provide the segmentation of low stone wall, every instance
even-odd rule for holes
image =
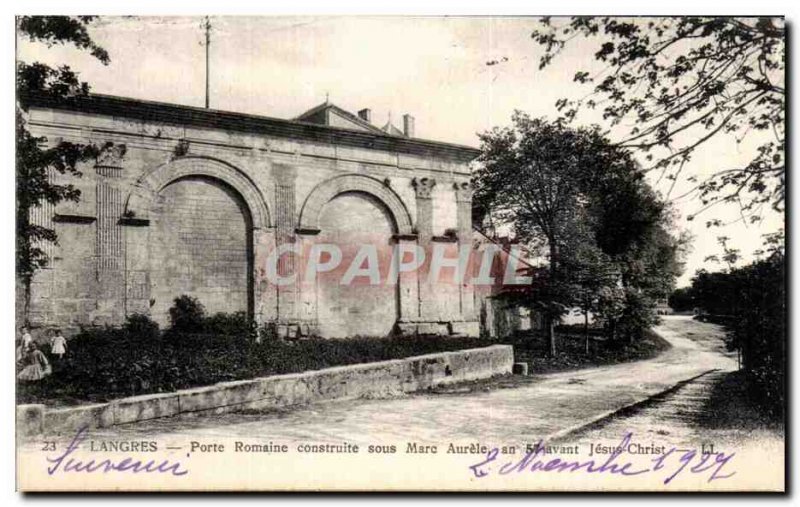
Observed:
[[[413,392],[451,383],[488,378],[497,375],[511,373],[513,362],[513,348],[508,345],[494,345],[490,347],[439,353],[394,360],[337,367],[307,372],[220,383],[209,386],[178,391],[174,393],[145,395],[120,399],[107,403],[49,410],[43,405],[17,405],[17,430],[19,435],[72,433],[83,427],[104,427],[190,413],[218,413],[252,409],[278,408],[323,401],[384,395],[388,393]]]

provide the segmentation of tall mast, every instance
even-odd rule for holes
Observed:
[[[210,52],[210,33],[211,25],[209,16],[206,16],[203,26],[205,29],[205,60],[206,66],[205,71],[205,108],[210,108],[210,89],[209,85],[210,75],[210,60],[209,56]]]

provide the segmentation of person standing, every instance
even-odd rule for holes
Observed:
[[[59,363],[63,357],[66,353],[66,339],[63,335],[60,329],[56,329],[50,343],[51,349],[51,354],[57,358]]]
[[[23,326],[20,330],[21,334],[20,344],[16,352],[16,358],[18,362],[23,360],[26,357],[27,353],[33,344],[33,339],[27,326]]]
[[[27,352],[33,344],[33,339],[27,326],[23,326],[21,330],[22,334],[21,341],[21,345],[23,353]]]
[[[25,381],[37,381],[42,379],[52,372],[50,365],[44,353],[37,349],[36,343],[32,343],[29,352],[25,355],[26,364],[25,368],[17,375],[18,380]]]

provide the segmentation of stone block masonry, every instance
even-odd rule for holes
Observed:
[[[362,130],[112,97],[89,96],[62,103],[47,97],[29,97],[31,132],[50,140],[114,146],[81,168],[85,177],[69,182],[81,186],[81,202],[42,208],[32,218],[35,223],[55,228],[59,242],[46,248],[51,262],[33,278],[29,317],[35,339],[57,326],[72,335],[81,327],[119,325],[132,314],[146,314],[164,326],[174,299],[184,294],[198,298],[209,313],[245,311],[260,324],[274,324],[280,335],[293,338],[311,334],[332,338],[400,333],[478,336],[478,322],[471,285],[431,284],[409,272],[398,285],[380,294],[366,294],[364,286],[323,287],[315,283],[280,286],[265,281],[265,260],[280,245],[309,245],[324,239],[350,246],[359,233],[371,233],[374,245],[389,246],[399,243],[427,246],[450,230],[462,245],[472,245],[470,162],[480,153],[475,148],[392,135],[364,125]],[[293,252],[279,257],[281,277],[298,271]]]
[[[458,382],[477,380],[510,373],[514,362],[513,349],[511,345],[495,345],[490,347],[432,354],[395,360],[337,367],[308,372],[221,383],[172,393],[136,396],[105,403],[69,408],[49,409],[41,405],[18,405],[17,410],[17,431],[20,436],[64,434],[72,433],[83,427],[105,427],[185,414],[217,413],[288,407],[318,402],[384,395],[388,393],[408,393]]]
[[[203,178],[189,178],[172,183],[161,192],[158,217],[151,222],[151,317],[163,326],[169,323],[168,310],[177,294],[185,294],[195,297],[204,304],[208,313],[248,311],[248,294],[252,279],[247,275],[251,272],[248,237],[250,222],[249,214],[233,192],[215,180]]]

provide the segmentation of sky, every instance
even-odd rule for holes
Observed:
[[[534,116],[557,117],[555,102],[561,97],[582,98],[590,89],[572,81],[576,70],[599,70],[592,57],[596,44],[576,39],[550,68],[537,69],[541,51],[529,36],[538,23],[534,17],[211,17],[212,30],[210,86],[211,108],[290,119],[330,98],[333,103],[351,112],[370,107],[374,123],[381,127],[391,115],[397,126],[406,112],[416,117],[416,136],[478,147],[477,134],[493,127],[508,125],[515,108]],[[63,46],[48,47],[18,40],[18,59],[69,65],[91,84],[93,92],[203,107],[205,82],[205,50],[201,17],[104,17],[95,22],[90,32],[95,41],[109,52],[112,62],[106,67],[85,52]],[[695,237],[679,285],[686,285],[697,269],[719,270],[721,266],[703,261],[707,256],[721,253],[716,236],[728,236],[733,246],[741,249],[745,263],[762,244],[761,236],[783,227],[784,216],[772,212],[758,225],[739,222],[720,229],[706,229],[705,220],[715,218],[728,222],[738,219],[738,207],[714,208],[692,222],[685,219],[700,207],[691,199],[673,200],[689,187],[681,180],[669,195],[678,213],[677,226],[688,231]],[[737,145],[731,138],[718,137],[700,149],[684,174],[703,175],[748,160],[752,144]],[[652,175],[651,184],[666,197],[671,183]],[[584,117],[583,122],[601,121],[599,117]],[[485,65],[491,60],[502,60],[500,65]]]

